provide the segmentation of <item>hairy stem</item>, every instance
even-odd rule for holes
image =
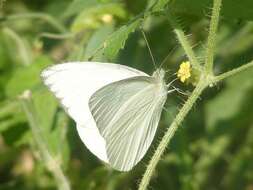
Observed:
[[[201,80],[194,90],[191,95],[180,110],[176,117],[166,132],[159,144],[155,152],[148,165],[143,177],[139,186],[139,190],[145,190],[147,187],[149,183],[153,173],[157,165],[167,146],[177,130],[184,119],[185,117],[191,109],[194,104],[195,103],[202,92],[207,85],[205,82],[205,80]]]
[[[154,154],[149,163],[139,186],[139,190],[145,190],[150,182],[151,178],[156,167],[167,146],[185,117],[191,109],[194,104],[205,88],[212,82],[213,78],[213,60],[215,44],[216,36],[217,29],[221,4],[221,0],[214,0],[214,4],[213,8],[207,45],[207,48],[205,64],[205,72],[202,73],[202,76],[192,94],[180,110],[176,117],[166,132],[159,144]],[[174,31],[178,38],[180,43],[185,51],[190,61],[193,66],[201,71],[201,67],[183,31],[180,26],[176,21],[172,14],[169,14],[169,20],[171,24],[174,29]]]
[[[214,53],[215,50],[216,36],[218,26],[219,18],[219,17],[221,6],[222,0],[214,0],[214,2],[213,6],[211,19],[210,24],[208,39],[207,44],[206,57],[205,62],[205,66],[207,73],[212,74],[213,72]]]
[[[251,62],[230,71],[224,73],[215,77],[211,77],[211,78],[203,76],[189,98],[188,99],[184,105],[180,110],[176,117],[166,132],[159,144],[154,154],[149,163],[141,181],[139,188],[139,190],[145,190],[147,187],[151,179],[153,173],[159,161],[167,146],[185,117],[188,113],[201,94],[204,89],[211,84],[219,82],[227,78],[245,70],[251,67],[253,67],[253,61],[251,61]],[[204,72],[204,75],[209,76],[205,74]]]
[[[168,13],[168,19],[171,25],[174,29],[174,33],[175,33],[178,39],[186,54],[191,64],[195,69],[200,70],[201,70],[201,67],[199,62],[196,57],[194,52],[188,40],[186,35],[185,35],[183,30],[179,23],[177,21],[175,17],[171,12],[169,15]]]
[[[52,174],[53,175],[58,186],[58,189],[63,190],[70,190],[70,186],[68,181],[64,174],[59,165],[49,152],[48,147],[42,135],[39,127],[39,123],[35,108],[33,104],[30,91],[25,91],[23,95],[20,97],[21,103],[28,120],[30,128],[32,132],[35,141],[41,154],[47,168]]]
[[[222,74],[219,75],[215,77],[214,76],[213,83],[216,83],[225,79],[236,74],[245,70],[251,67],[253,67],[253,61],[250,62],[239,67],[231,70]]]
[[[240,67],[224,73],[217,76],[213,76],[213,65],[215,44],[220,10],[221,6],[221,0],[214,0],[214,4],[210,26],[209,34],[208,38],[206,56],[205,65],[205,69],[202,73],[199,81],[196,87],[193,91],[191,95],[180,110],[176,117],[164,135],[157,148],[149,163],[139,186],[139,190],[146,190],[150,182],[152,176],[158,163],[166,148],[172,138],[184,119],[187,114],[188,114],[192,107],[199,97],[204,89],[211,85],[221,81],[227,78],[245,70],[253,66],[253,61],[250,62]],[[170,21],[178,38],[188,57],[192,64],[196,64],[195,67],[200,66],[195,58],[194,53],[187,40],[182,30],[170,16]]]

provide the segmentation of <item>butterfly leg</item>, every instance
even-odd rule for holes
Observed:
[[[171,85],[171,86],[173,89],[168,91],[168,93],[170,93],[176,91],[181,94],[187,96],[189,96],[191,94],[184,92],[178,88],[175,87]]]

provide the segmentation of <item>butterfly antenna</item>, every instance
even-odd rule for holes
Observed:
[[[165,85],[168,87],[170,87],[174,82],[178,80],[178,78],[176,78],[174,79],[167,84]]]
[[[157,66],[154,58],[150,47],[147,39],[145,34],[143,30],[141,30],[143,36],[148,48],[149,53],[151,57],[153,65],[154,65],[155,69],[157,69]]]
[[[163,65],[164,65],[171,54],[175,51],[176,47],[175,47],[171,49],[166,57],[164,58],[159,67],[159,69],[161,69]]]

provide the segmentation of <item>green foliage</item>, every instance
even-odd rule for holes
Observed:
[[[18,67],[13,71],[12,76],[8,81],[5,87],[5,92],[6,96],[11,97],[9,98],[15,97],[21,94],[24,90],[28,89],[32,89],[34,88],[41,83],[40,72],[41,74],[42,69],[51,64],[51,61],[46,57],[39,57],[28,67]]]
[[[103,43],[107,38],[113,31],[114,30],[114,26],[112,25],[107,25],[102,27],[101,27],[95,32],[93,34],[87,44],[85,51],[85,56],[87,59],[91,57],[94,59],[92,60],[102,60],[103,58],[103,52],[99,51],[100,49],[99,48],[102,43],[103,45]]]
[[[84,1],[82,0],[73,0],[69,5],[67,9],[66,10],[63,15],[65,16],[63,17],[69,17],[79,13],[88,8],[99,4],[99,3],[95,2],[97,1],[89,0]]]
[[[158,2],[157,0],[152,8],[152,11],[156,12],[157,11],[158,12],[164,10],[164,9],[166,6],[170,1],[171,0],[158,0]]]
[[[253,87],[251,80],[247,80],[253,75],[253,69],[249,69],[249,70],[245,72],[227,80],[226,87],[222,92],[206,104],[206,111],[208,116],[206,119],[207,128],[216,126],[217,125],[219,121],[226,120],[230,118],[236,117],[240,111],[241,107],[239,106],[243,104],[243,103],[248,97],[248,93]],[[233,100],[233,103],[231,103],[231,100]],[[226,108],[226,111],[224,111],[224,108]]]
[[[117,54],[119,50],[123,48],[128,37],[130,33],[134,32],[136,28],[140,25],[141,21],[141,19],[137,19],[132,22],[128,24],[123,26],[120,28],[115,32],[107,39],[105,41],[103,45],[104,47],[104,55],[110,59],[114,58]]]
[[[137,0],[91,0],[21,1],[13,1],[4,1],[0,9],[0,189],[55,189],[59,188],[68,189],[68,181],[74,190],[88,189],[97,190],[101,189],[118,190],[137,189],[141,178],[148,162],[154,152],[164,133],[175,118],[178,111],[189,97],[181,94],[170,94],[156,137],[148,155],[130,173],[121,173],[113,171],[98,160],[84,147],[77,134],[74,122],[70,120],[51,93],[42,85],[40,74],[41,70],[54,63],[83,60],[110,61],[132,66],[147,72],[154,70],[145,42],[139,28],[145,31],[155,59],[160,62],[170,53],[163,66],[171,71],[168,75],[169,80],[173,79],[180,63],[191,58],[199,70],[205,62],[206,42],[208,38],[208,27],[213,1],[204,0]],[[201,99],[196,96],[189,99],[193,102],[199,99],[168,146],[168,150],[160,161],[155,172],[150,171],[156,180],[151,181],[150,187],[157,190],[178,189],[228,189],[235,190],[252,188],[253,184],[253,140],[253,103],[252,62],[247,66],[221,76],[221,80],[239,71],[246,70],[218,84],[219,78],[211,83],[209,89],[202,94]],[[239,67],[252,60],[253,46],[253,24],[246,21],[253,20],[252,0],[223,0],[222,5],[220,23],[217,34],[216,50],[214,56],[214,75]],[[184,91],[192,91],[196,87],[175,82],[174,85]],[[28,89],[32,96],[24,99],[24,93]],[[178,126],[177,121],[173,126]]]
[[[94,6],[92,6],[88,8],[84,8],[78,15],[74,21],[71,27],[71,31],[76,32],[84,31],[86,29],[95,29],[102,25],[103,22],[111,22],[110,19],[110,15],[112,17],[114,16],[119,18],[123,18],[127,15],[126,14],[121,4],[112,3],[110,4],[106,4]],[[109,17],[107,20],[106,17],[106,16]]]

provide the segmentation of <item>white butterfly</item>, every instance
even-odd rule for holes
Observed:
[[[166,85],[164,78],[165,72],[161,69],[157,69],[151,77],[145,73],[129,67],[117,64],[93,62],[73,62],[71,63],[58,64],[47,69],[42,72],[42,77],[44,82],[60,101],[68,113],[76,122],[79,135],[86,147],[101,160],[107,163],[117,170],[126,171],[131,170],[143,157],[147,151],[154,137],[160,118],[163,107],[167,98],[169,84]]]

